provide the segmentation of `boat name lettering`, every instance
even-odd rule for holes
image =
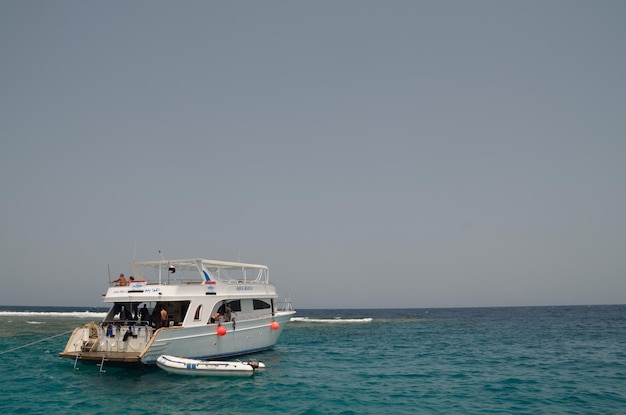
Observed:
[[[159,292],[160,290],[161,289],[156,287],[154,288],[147,288],[143,291],[146,292]]]
[[[246,291],[253,290],[253,287],[251,286],[237,286],[237,291]]]

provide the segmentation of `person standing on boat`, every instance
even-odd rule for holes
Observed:
[[[164,308],[166,307],[162,307],[160,313],[161,319],[160,326],[163,327],[167,327],[168,325],[168,314],[166,309]]]
[[[121,274],[120,274],[119,278],[113,281],[115,283],[119,283],[116,285],[121,286],[125,286],[127,285],[127,281],[123,273]]]
[[[229,322],[231,319],[232,314],[231,303],[227,303],[225,307],[225,321]]]
[[[139,311],[141,321],[145,321],[150,322],[150,315],[145,303],[143,306]]]
[[[157,329],[161,327],[161,316],[160,311],[162,307],[161,304],[157,303],[154,308],[151,315],[151,323]]]

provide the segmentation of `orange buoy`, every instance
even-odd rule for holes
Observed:
[[[280,326],[278,322],[274,321],[273,321],[270,326],[272,330],[278,330]]]
[[[217,333],[219,336],[223,336],[225,335],[227,331],[225,327],[220,325],[220,326],[217,327]]]

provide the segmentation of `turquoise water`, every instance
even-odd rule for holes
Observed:
[[[84,323],[102,318],[98,313],[40,312],[0,311],[0,411],[7,414],[46,414],[58,412],[72,414],[177,414],[191,413],[214,414],[381,414],[611,414],[626,413],[626,306],[592,306],[588,307],[565,307],[369,310],[299,310],[298,319],[287,326],[274,349],[253,356],[267,365],[267,370],[250,378],[228,379],[171,375],[156,368],[132,369],[106,367],[102,374],[97,366],[79,365],[79,370],[73,370],[74,361],[57,358],[70,333],[54,337]]]

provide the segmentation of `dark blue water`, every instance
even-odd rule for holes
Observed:
[[[299,310],[297,319],[289,324],[274,349],[253,356],[267,365],[267,370],[251,378],[227,379],[170,375],[158,369],[128,369],[105,367],[106,372],[100,373],[98,367],[81,365],[79,370],[73,370],[73,361],[58,358],[73,327],[101,318],[102,310],[42,309],[25,312],[20,307],[0,312],[0,406],[3,413],[160,414],[195,413],[209,414],[276,413],[299,414],[451,414],[611,414],[626,413],[626,306],[443,309]]]

